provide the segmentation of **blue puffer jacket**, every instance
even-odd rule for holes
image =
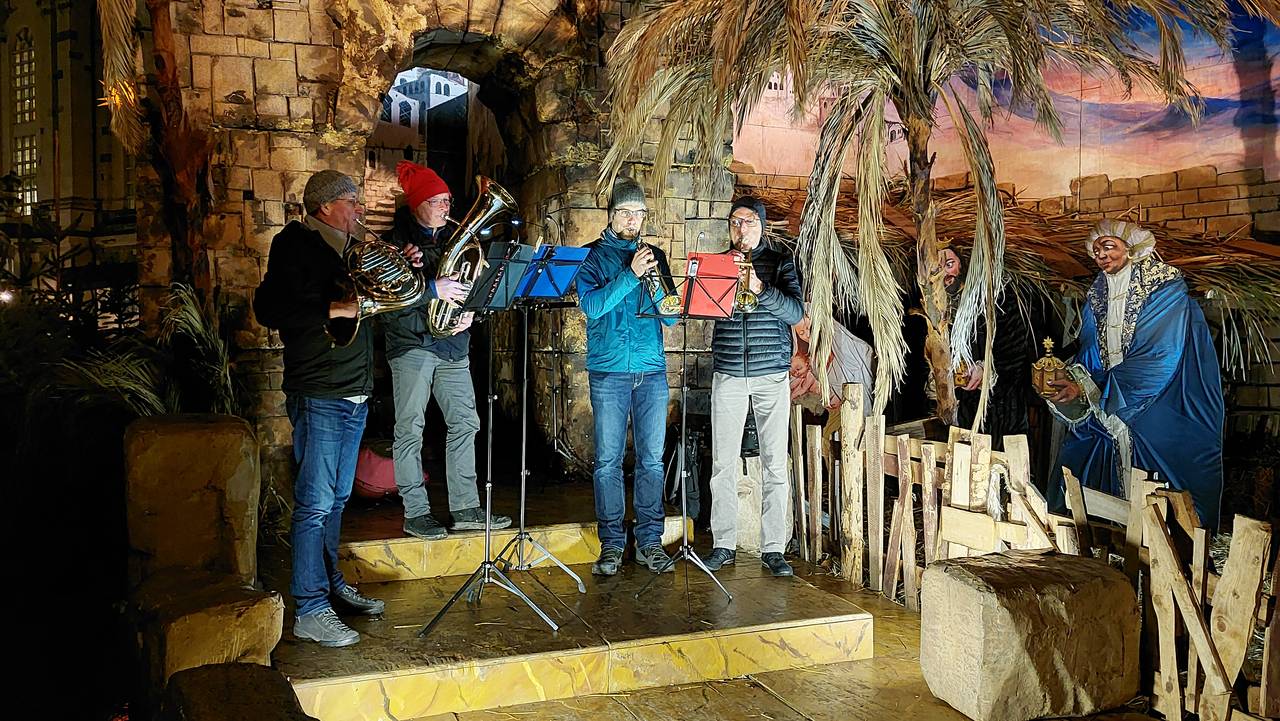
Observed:
[[[651,318],[637,317],[638,313],[656,314],[655,304],[629,266],[637,248],[637,242],[621,239],[609,228],[605,228],[600,239],[588,245],[591,251],[577,277],[576,284],[581,308],[587,318],[587,371],[639,373],[667,370],[661,326],[676,323],[676,318]],[[659,249],[654,248],[660,267],[666,267],[665,257]]]

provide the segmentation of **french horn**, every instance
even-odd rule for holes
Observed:
[[[344,347],[350,345],[359,331],[361,321],[374,315],[411,306],[419,301],[425,290],[425,281],[399,249],[393,245],[377,239],[375,234],[357,218],[355,222],[365,231],[366,237],[375,238],[351,244],[343,255],[351,287],[348,297],[353,293],[357,302],[357,315],[353,318],[340,317],[328,319],[325,329],[335,346]]]

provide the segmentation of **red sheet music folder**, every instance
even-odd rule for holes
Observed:
[[[738,268],[730,254],[693,252],[689,256],[687,264],[687,280],[684,291],[684,314],[690,317],[701,318],[727,318],[732,317],[738,279]]]

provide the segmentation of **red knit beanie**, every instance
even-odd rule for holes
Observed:
[[[419,205],[426,200],[437,195],[450,192],[446,183],[430,168],[408,161],[400,161],[396,167],[399,183],[405,194],[407,205],[411,211],[416,210]]]

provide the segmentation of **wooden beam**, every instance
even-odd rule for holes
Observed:
[[[947,507],[969,510],[970,502],[971,475],[972,473],[971,456],[972,449],[966,444],[958,443],[952,444],[951,465],[951,496],[949,506],[944,506],[940,529],[945,525]],[[968,555],[968,549],[962,544],[951,543],[949,539],[944,535],[941,539],[950,543],[945,548],[947,558]]]
[[[1084,496],[1080,482],[1074,475],[1069,468],[1062,466],[1064,480],[1066,501],[1079,537],[1081,547],[1085,549],[1092,549],[1094,542],[1091,528],[1088,521]]]
[[[816,564],[821,560],[823,553],[823,531],[822,526],[823,496],[823,487],[822,426],[810,425],[806,427],[808,487],[808,511],[810,560]]]
[[[925,445],[922,449],[922,460],[921,465],[924,470],[921,486],[923,510],[922,514],[925,564],[930,564],[937,558],[939,541],[938,529],[939,495],[939,490],[937,482],[935,448],[931,445]]]
[[[1229,552],[1213,601],[1212,615],[1210,619],[1214,644],[1221,658],[1229,683],[1233,683],[1240,672],[1255,624],[1266,558],[1270,547],[1271,531],[1270,524],[1238,515],[1234,520]]]
[[[1191,567],[1191,587],[1193,599],[1202,613],[1205,605],[1207,588],[1206,583],[1206,571],[1208,564],[1208,534],[1205,528],[1196,528],[1192,538],[1193,543]],[[1193,653],[1188,653],[1187,683],[1185,693],[1185,704],[1187,712],[1198,713],[1200,690],[1200,668],[1197,655]]]
[[[861,384],[844,384],[840,415],[841,431],[841,510],[841,568],[843,577],[859,586],[863,585],[864,570],[865,540],[864,498],[865,494],[864,469],[860,444],[865,417],[863,411],[863,390]]]
[[[939,532],[941,541],[983,553],[997,551],[1001,542],[1013,544],[1024,544],[1028,536],[1027,525],[1019,523],[1006,521],[997,521],[985,513],[948,506],[943,506],[941,510]]]
[[[984,510],[987,506],[987,499],[990,482],[990,473],[992,462],[991,436],[985,434],[974,434],[972,438],[971,451],[974,464],[972,468],[972,478],[970,488],[970,509],[977,510]]]
[[[1280,717],[1280,608],[1273,608],[1264,634],[1263,655],[1261,674],[1260,703],[1258,713],[1267,717]],[[1272,565],[1272,594],[1280,593],[1280,560]]]
[[[1203,721],[1223,721],[1227,718],[1231,700],[1231,685],[1220,657],[1212,641],[1208,625],[1201,611],[1196,604],[1189,584],[1179,570],[1174,578],[1169,581],[1174,598],[1184,621],[1193,648],[1206,672],[1206,683],[1200,704],[1200,710]],[[1149,527],[1153,532],[1149,542],[1152,557],[1157,557],[1167,568],[1181,569],[1180,563],[1160,509],[1154,505],[1146,507],[1144,513],[1154,521]]]
[[[900,496],[893,504],[889,536],[881,582],[881,594],[891,600],[895,600],[901,557],[902,517],[904,505],[903,500]]]
[[[794,534],[797,540],[802,559],[809,560],[807,526],[804,508],[805,486],[805,451],[803,431],[803,418],[801,406],[793,403],[791,418],[791,452],[793,485],[792,494],[793,504]]]
[[[915,611],[919,611],[919,601],[916,550],[916,529],[914,521],[913,484],[911,465],[903,465],[904,472],[899,477],[899,497],[902,502],[903,512],[901,542],[902,547],[901,551],[903,567],[903,583],[907,609]],[[909,456],[909,437],[901,434],[898,438],[899,457]]]
[[[1130,503],[1126,500],[1089,487],[1082,487],[1083,503],[1089,515],[1107,520],[1127,527],[1130,522]]]
[[[1178,668],[1176,640],[1176,613],[1172,590],[1175,574],[1181,575],[1181,567],[1171,567],[1164,555],[1152,553],[1150,559],[1150,602],[1156,617],[1156,633],[1158,641],[1158,669],[1155,675],[1154,706],[1167,719],[1181,720],[1183,710]],[[1159,532],[1153,525],[1160,522],[1151,515],[1145,515],[1144,522],[1149,526],[1145,533],[1150,537]]]
[[[869,580],[873,590],[881,590],[882,586],[884,555],[884,475],[883,470],[884,416],[878,415],[867,419],[863,448],[867,451],[865,455],[866,471],[865,477],[867,496],[868,562]]]

